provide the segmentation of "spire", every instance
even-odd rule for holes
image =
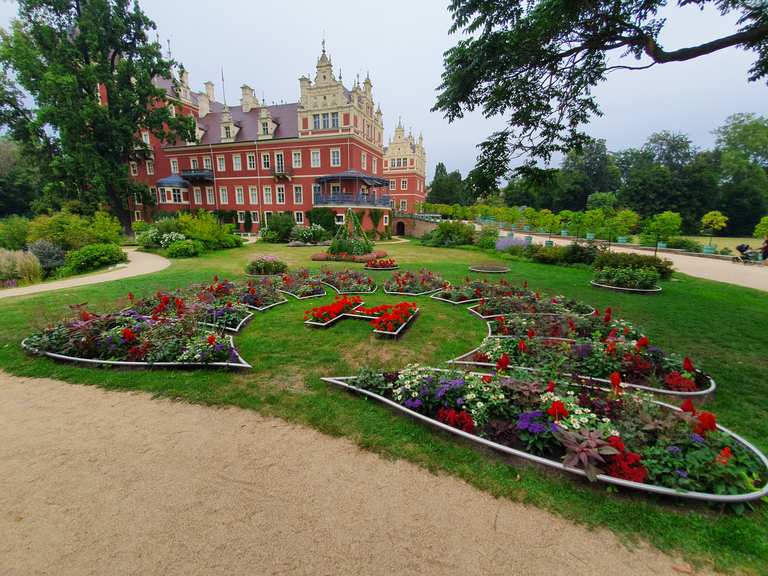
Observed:
[[[224,74],[223,65],[221,68],[221,76],[222,90],[224,107],[228,110],[227,106],[226,97],[225,87],[224,78]]]

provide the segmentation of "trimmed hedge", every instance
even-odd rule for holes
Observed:
[[[107,266],[127,261],[127,256],[117,244],[92,244],[68,253],[65,260],[65,266],[62,271],[63,275],[69,275],[87,272]]]
[[[652,268],[612,268],[606,267],[604,268],[595,270],[593,277],[594,281],[600,284],[617,287],[636,289],[654,289],[658,284],[660,276],[656,269]]]
[[[205,251],[205,247],[201,241],[188,239],[177,240],[168,245],[166,253],[169,258],[186,258],[198,256],[200,254]]]
[[[656,256],[639,254],[628,252],[610,252],[606,251],[599,254],[595,260],[593,265],[596,270],[607,268],[631,268],[635,269],[652,268],[657,271],[661,279],[669,279],[673,271],[673,265],[671,261],[660,258]]]

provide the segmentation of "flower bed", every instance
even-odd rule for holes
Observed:
[[[362,263],[366,263],[372,260],[387,258],[387,252],[378,250],[365,254],[357,255],[349,253],[343,252],[337,254],[327,253],[321,253],[312,255],[310,260],[317,261],[341,261]]]
[[[447,282],[439,275],[428,270],[423,269],[416,273],[409,271],[400,273],[396,272],[393,273],[391,279],[386,281],[383,286],[385,293],[391,294],[410,295],[426,295],[449,286]]]
[[[609,382],[616,379],[625,385],[662,394],[685,396],[705,396],[714,391],[715,385],[711,377],[696,369],[689,357],[682,358],[674,354],[667,355],[659,348],[650,345],[648,337],[643,336],[637,340],[613,338],[602,340],[583,338],[565,341],[558,338],[486,338],[478,348],[451,361],[456,364],[489,367],[505,367],[509,366],[529,368],[546,373],[562,373]]]
[[[505,266],[488,264],[469,265],[469,270],[473,272],[480,273],[505,273],[510,271],[510,268]]]
[[[271,255],[265,255],[254,258],[246,267],[246,274],[253,276],[275,275],[285,273],[288,268],[287,264],[276,257]]]
[[[660,275],[658,271],[653,268],[632,268],[628,267],[620,268],[607,267],[595,270],[591,284],[598,287],[633,293],[656,293],[661,292],[661,288],[658,284],[660,279]]]
[[[590,282],[591,286],[598,288],[633,294],[645,294],[649,295],[654,294],[658,294],[662,292],[662,287],[658,286],[648,289],[613,286],[605,284],[601,284],[593,280]]]
[[[156,319],[138,314],[131,310],[105,315],[95,315],[81,308],[77,319],[67,321],[30,336],[22,342],[23,347],[33,353],[45,355],[60,360],[90,364],[147,367],[178,367],[213,366],[233,368],[250,368],[235,349],[231,337],[221,337],[213,331],[204,328],[191,317],[183,317],[179,319],[163,318]]]
[[[251,309],[260,311],[264,311],[280,304],[286,303],[288,301],[281,296],[276,287],[276,283],[271,278],[264,278],[257,280],[249,280],[244,288],[239,291],[239,302]]]
[[[486,280],[474,280],[466,278],[463,284],[459,285],[448,285],[438,292],[432,295],[431,298],[454,304],[461,304],[479,301],[484,298],[489,298],[495,296],[499,296],[512,295],[517,289],[512,284],[505,280],[496,283],[492,283]]]
[[[372,293],[376,291],[376,286],[374,280],[370,277],[358,271],[350,270],[335,271],[327,269],[321,270],[322,276],[322,281],[327,285],[331,287],[339,294]]]
[[[539,293],[530,291],[522,291],[510,296],[497,296],[481,300],[478,304],[469,308],[472,313],[483,319],[487,319],[509,314],[525,314],[529,315],[548,314],[563,314],[572,313],[586,315],[593,314],[597,311],[590,306],[579,301],[561,296],[557,296],[546,299],[541,297]]]
[[[300,269],[294,272],[283,274],[280,279],[280,282],[278,290],[299,299],[306,299],[325,296],[325,289],[321,279],[311,275],[308,269]]]
[[[400,268],[396,261],[392,258],[376,258],[366,262],[365,269],[378,270],[394,270]]]
[[[364,394],[427,423],[491,448],[596,481],[673,497],[735,504],[759,499],[768,494],[768,460],[757,448],[718,424],[713,413],[697,410],[689,399],[679,408],[656,401],[647,395],[617,386],[604,390],[567,380],[545,381],[535,374],[496,375],[466,374],[411,365],[398,372],[379,374],[366,368],[356,377],[323,378],[327,382]]]
[[[402,302],[395,305],[381,305],[370,308],[361,307],[355,310],[352,315],[359,316],[364,316],[372,318],[370,325],[374,328],[373,333],[398,337],[417,315],[419,310],[415,303],[411,302]]]
[[[489,336],[519,338],[563,338],[567,339],[586,338],[598,335],[601,340],[607,338],[620,338],[639,339],[644,335],[638,328],[626,321],[618,319],[613,319],[611,308],[607,308],[603,316],[593,314],[585,316],[575,314],[549,315],[522,315],[516,314],[499,316],[488,321]]]
[[[337,296],[334,301],[330,304],[313,308],[305,311],[304,318],[304,324],[312,326],[327,327],[362,305],[362,299],[357,296],[348,296]]]

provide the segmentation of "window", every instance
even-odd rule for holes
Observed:
[[[231,128],[229,125],[225,125],[224,128],[224,133],[225,139],[231,139]]]
[[[238,211],[237,214],[237,219],[238,223],[244,223],[245,221],[245,212],[243,211]]]
[[[249,170],[253,170],[256,169],[256,162],[255,155],[254,153],[250,153],[248,154],[247,155],[247,166]]]
[[[203,157],[203,163],[204,169],[208,170],[212,170],[212,164],[211,157],[205,156],[207,157]]]
[[[271,211],[265,211],[264,214],[264,223],[265,227],[268,227],[270,217],[272,213]]]
[[[378,173],[378,162],[376,157],[372,158],[372,172],[374,175]]]
[[[272,204],[272,191],[271,186],[264,186],[263,190],[264,204]]]
[[[276,203],[279,204],[285,204],[285,187],[281,185],[277,186],[276,187]]]
[[[329,114],[327,113],[323,113],[322,116],[322,128],[324,129],[328,129],[329,127]]]
[[[249,198],[250,204],[258,204],[258,190],[257,186],[249,186]]]
[[[396,190],[396,180],[392,179],[390,179],[389,182],[389,190]]]
[[[340,194],[341,190],[341,188],[339,184],[332,184],[331,187],[331,193],[334,194]]]
[[[199,167],[198,163],[198,159],[193,157],[193,158],[190,159],[190,168],[193,170],[197,170]]]
[[[149,145],[150,145],[150,136],[148,131],[142,131],[141,137],[144,144]]]
[[[217,156],[217,170],[220,171],[224,171],[226,170],[225,157],[223,156]]]
[[[295,168],[301,168],[302,166],[302,156],[301,151],[293,151],[292,154],[292,167]]]
[[[293,185],[293,198],[294,204],[299,204],[299,205],[303,203],[303,185]]]
[[[313,129],[315,130],[319,130],[320,128],[320,115],[318,114],[314,114],[313,117]]]
[[[401,199],[399,204],[399,208],[401,212],[403,212],[407,211],[407,200],[403,199]]]
[[[384,226],[388,226],[389,224],[389,216],[388,214],[384,214],[383,217],[383,224]]]
[[[132,161],[129,163],[130,169],[130,174],[133,176],[138,176],[138,167],[136,162]]]
[[[263,153],[261,157],[262,159],[262,168],[267,169],[269,169],[271,165],[270,158],[270,154],[268,153]]]
[[[407,190],[408,186],[408,180],[406,179],[401,179],[400,185],[400,189],[403,190]]]
[[[177,159],[172,159],[171,158],[170,163],[171,174],[178,174],[179,170],[179,166],[178,161]]]
[[[335,223],[341,225],[345,224],[345,214],[343,213],[338,213],[336,214],[335,215]]]
[[[219,190],[219,200],[222,205],[224,205],[228,203],[228,192],[226,187],[220,187]]]
[[[321,165],[321,160],[320,151],[318,150],[311,150],[311,167],[316,168],[320,167]]]
[[[259,212],[257,211],[251,211],[251,219],[253,223],[258,224],[259,222]]]
[[[269,134],[269,122],[267,121],[262,121],[261,124],[262,134],[267,135]]]
[[[332,149],[331,150],[331,166],[334,167],[339,167],[341,166],[341,162],[340,149],[336,148]]]
[[[183,199],[182,191],[178,188],[172,188],[172,195],[173,203],[182,203]]]
[[[176,108],[174,105],[170,104],[168,105],[169,111],[169,113],[171,117],[176,117]]]
[[[236,198],[235,200],[236,204],[243,204],[244,202],[244,191],[242,186],[236,186],[235,188]]]
[[[157,199],[157,202],[160,203],[162,202],[160,195],[158,193],[156,188],[155,187],[151,187],[150,190],[150,194]]]
[[[338,128],[339,126],[339,114],[338,112],[335,112],[331,113],[331,127],[334,128]]]
[[[402,158],[402,165],[403,167],[407,167],[407,158]]]
[[[145,165],[146,163],[146,171],[148,175],[154,175],[154,162],[151,160],[146,160]]]
[[[143,216],[141,211],[137,210],[134,213],[134,220],[137,221],[141,221],[143,220]]]
[[[133,199],[134,205],[141,205],[143,204],[141,196],[137,193],[133,193]]]
[[[198,186],[193,189],[194,197],[194,202],[199,205],[202,204],[202,195],[201,190]]]
[[[362,170],[367,170],[367,155],[365,152],[361,152],[361,166]]]
[[[232,159],[233,161],[233,170],[240,171],[242,168],[241,155],[233,155]]]
[[[215,200],[214,189],[211,185],[206,187],[207,204],[211,205],[215,204]]]
[[[294,218],[296,223],[299,224],[303,224],[304,222],[304,213],[300,211],[296,211],[295,213],[294,211]]]
[[[285,171],[284,160],[284,156],[283,152],[275,152],[275,169],[276,173],[284,173]]]

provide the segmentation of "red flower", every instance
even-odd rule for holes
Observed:
[[[694,428],[694,432],[702,436],[706,436],[707,432],[716,430],[716,419],[715,415],[707,411],[703,411],[698,414],[698,422]]]
[[[599,317],[600,315],[600,311],[599,309],[595,309],[593,313],[594,318],[595,317]]]
[[[569,413],[562,401],[556,399],[551,405],[548,409],[547,414],[557,421],[561,418],[568,418]]]
[[[606,354],[611,355],[615,354],[616,350],[616,342],[614,341],[609,341],[607,344],[606,350]]]
[[[612,318],[612,309],[609,307],[605,309],[604,319],[603,320],[606,325],[610,323]]]
[[[637,351],[639,351],[643,348],[648,346],[649,344],[649,339],[647,336],[643,336],[636,342],[635,347]]]
[[[453,409],[441,408],[438,412],[437,417],[438,421],[442,422],[456,428],[458,428],[466,432],[473,433],[475,429],[475,425],[471,415],[469,412],[463,410],[459,412]]]
[[[207,343],[210,345],[214,345],[216,342],[216,335],[212,334],[210,334],[207,338]]]
[[[620,437],[616,436],[610,436],[607,440],[608,444],[620,452],[624,452],[625,446],[623,442]]]
[[[612,328],[609,332],[606,337],[606,340],[616,339],[618,332],[617,328]]]
[[[497,362],[496,367],[497,371],[504,371],[509,367],[510,361],[508,354],[504,353]]]
[[[484,375],[482,378],[483,382],[487,383],[491,383],[492,381],[492,376],[488,375]]]
[[[213,278],[214,282],[217,283],[218,283],[219,279],[218,275],[215,275]]]
[[[555,390],[555,383],[553,380],[549,380],[547,384],[546,391],[547,392],[553,393]]]
[[[528,329],[527,333],[528,339],[533,339],[535,335],[535,331],[532,329]]]
[[[686,356],[683,361],[683,369],[687,372],[691,372],[691,373],[695,371],[694,365],[690,358]]]
[[[619,372],[613,371],[610,376],[610,382],[614,392],[616,395],[620,395],[622,391],[621,386],[621,376]]]
[[[122,330],[122,335],[123,339],[129,342],[133,342],[136,338],[135,334],[130,328],[127,327]]]
[[[721,465],[727,465],[733,456],[733,454],[729,446],[723,448],[715,459],[715,462]]]
[[[520,340],[518,343],[518,350],[523,353],[527,353],[528,352],[528,348],[526,344],[525,340]]]
[[[687,398],[681,405],[682,412],[686,412],[695,415],[696,411],[693,403],[691,399]]]
[[[686,378],[678,371],[674,371],[665,376],[665,382],[671,390],[686,392],[696,391],[697,387],[693,380]]]
[[[134,300],[134,296],[132,292],[128,292],[128,298],[131,302],[132,301]]]

